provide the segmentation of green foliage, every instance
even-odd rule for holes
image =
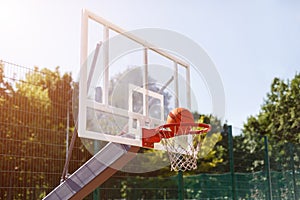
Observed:
[[[237,156],[244,161],[243,162],[239,162],[240,168],[244,168],[247,171],[254,171],[263,169],[264,157],[264,145],[262,136],[268,136],[270,154],[274,160],[274,162],[284,157],[284,155],[288,155],[288,150],[285,144],[288,143],[299,144],[300,142],[300,86],[300,74],[295,74],[294,79],[285,81],[278,78],[274,78],[270,89],[258,115],[249,117],[244,125],[243,136],[235,137],[235,156]],[[247,166],[246,169],[241,166]]]
[[[26,74],[18,75],[13,78],[4,74],[6,65],[12,70],[20,67],[9,64],[0,64],[0,154],[5,156],[0,157],[0,170],[7,173],[1,173],[4,188],[10,188],[29,187],[26,194],[22,192],[15,191],[12,193],[4,189],[0,191],[0,198],[25,199],[36,199],[43,196],[47,193],[46,188],[48,187],[52,188],[58,184],[63,166],[66,152],[65,151],[67,107],[71,105],[72,85],[72,79],[70,74],[61,75],[58,68],[54,71],[47,69],[40,70],[36,67],[34,70],[26,69]],[[85,161],[87,159],[83,153],[79,154],[75,152],[72,159]],[[73,120],[70,118],[70,127],[74,126]],[[78,164],[69,170],[78,169]],[[85,149],[81,148],[80,152]],[[76,146],[80,146],[77,142]]]
[[[253,116],[249,117],[248,121],[244,126],[244,133],[256,133],[260,135],[266,135],[270,138],[277,140],[275,141],[285,142],[300,143],[300,101],[300,74],[296,74],[292,80],[285,81],[275,77],[271,86],[271,91],[267,94],[267,98],[262,106],[259,114],[255,117]]]

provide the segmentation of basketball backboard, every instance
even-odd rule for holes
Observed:
[[[177,107],[191,108],[190,75],[190,67],[188,63],[178,57],[151,44],[143,38],[134,35],[134,32],[128,32],[87,10],[83,10],[82,17],[81,54],[81,67],[79,85],[78,128],[78,133],[79,137],[125,144],[143,147],[142,138],[142,128],[153,128],[158,126],[164,124],[170,111]],[[163,149],[159,143],[154,145],[154,149]]]

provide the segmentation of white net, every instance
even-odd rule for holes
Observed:
[[[177,130],[170,130],[170,127],[166,128],[164,127],[160,132],[163,139],[161,141],[168,153],[169,158],[171,165],[171,171],[188,171],[197,169],[197,163],[199,152],[200,152],[202,143],[206,134],[209,130],[211,126],[207,125],[209,128],[204,128],[200,126],[204,124],[192,124],[196,127],[193,130],[189,124],[189,128],[186,128],[186,126],[182,126]],[[169,135],[172,134],[172,136]]]
[[[202,141],[203,141],[202,137],[199,136],[201,135],[188,135],[191,137],[185,136],[180,136],[172,138],[164,139],[162,140],[162,144],[164,145],[168,153],[169,158],[171,165],[171,171],[188,171],[197,169],[197,166],[198,154],[201,148]],[[192,141],[187,141],[190,140]]]

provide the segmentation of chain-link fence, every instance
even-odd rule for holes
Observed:
[[[180,174],[171,173],[168,177],[161,174],[158,177],[152,174],[138,175],[119,174],[113,177],[99,188],[100,197],[107,199],[207,199],[287,199],[298,200],[300,197],[300,164],[299,160],[300,154],[300,147],[290,143],[284,143],[273,148],[271,144],[267,142],[267,137],[261,137],[258,145],[262,145],[254,152],[249,151],[248,155],[243,155],[238,150],[237,144],[233,142],[237,139],[229,138],[227,133],[222,136],[228,146],[225,156],[229,160],[222,163],[215,169],[208,173],[184,174],[182,188],[180,188]],[[184,193],[180,197],[180,189]],[[233,152],[230,156],[230,148]],[[109,191],[116,190],[113,192]]]
[[[47,193],[59,184],[66,156],[66,131],[70,131],[74,125],[73,120],[66,116],[72,116],[69,108],[71,99],[72,81],[68,74],[60,75],[58,70],[52,71],[44,69],[40,70],[36,68],[28,68],[0,60],[0,168],[0,199],[40,199]],[[78,168],[90,155],[84,149],[78,139],[74,150],[69,170],[72,172]],[[70,127],[66,127],[68,123]]]
[[[45,69],[28,68],[7,62],[1,60],[0,68],[0,199],[40,199],[57,186],[60,181],[66,157],[68,136],[74,128],[74,122],[72,117],[71,100],[74,82],[69,74],[60,74],[58,69],[53,71]],[[268,141],[266,137],[261,136],[252,142],[243,147],[244,136],[238,136],[232,137],[232,132],[230,128],[222,133],[222,139],[215,148],[223,148],[222,161],[204,171],[200,169],[192,173],[171,173],[166,169],[144,174],[131,174],[120,172],[112,177],[86,198],[91,199],[300,199],[300,146],[291,143],[274,141]],[[90,156],[78,138],[77,138],[69,167],[69,173],[75,172]]]

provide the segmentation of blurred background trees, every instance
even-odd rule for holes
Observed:
[[[68,115],[70,116],[69,121],[69,130],[74,129],[74,121],[72,118],[71,102],[73,81],[70,73],[61,74],[58,67],[53,71],[46,69],[39,70],[38,68],[30,69],[8,63],[0,63],[0,141],[1,147],[0,152],[1,156],[0,158],[1,184],[0,199],[36,199],[39,195],[43,195],[50,189],[59,184],[60,177],[64,164],[66,152],[66,136]],[[78,140],[72,158],[73,162],[70,166],[70,171],[77,169],[90,155],[86,153],[84,148]],[[29,185],[32,189],[25,192],[21,191],[20,187]],[[12,188],[19,188],[20,192],[12,191]],[[75,159],[77,163],[74,164]]]
[[[0,170],[1,176],[0,199],[36,199],[43,196],[59,184],[60,176],[64,165],[66,153],[66,131],[74,131],[74,122],[72,114],[72,96],[75,84],[70,73],[61,74],[58,66],[55,70],[33,68],[29,69],[0,61]],[[264,136],[268,136],[271,169],[275,171],[291,170],[300,168],[299,155],[300,134],[300,74],[296,73],[291,80],[274,79],[258,114],[254,116],[249,116],[244,125],[241,135],[235,135],[233,139],[235,163],[234,168],[236,172],[251,173],[265,170]],[[198,169],[193,172],[185,173],[186,176],[212,173],[217,174],[229,172],[230,161],[228,154],[229,149],[228,138],[224,131],[224,124],[214,116],[194,113],[195,120],[213,125],[212,130],[208,135],[202,150],[202,154],[198,162]],[[176,178],[176,173],[170,172],[168,166],[157,171],[138,175],[121,172],[104,185],[117,189],[125,197],[129,195],[129,191],[123,188],[133,188],[143,184],[153,186],[159,179],[164,180],[169,176],[173,177],[160,186],[174,190]],[[69,171],[71,173],[77,169],[91,156],[78,138],[73,152]],[[156,164],[158,159],[167,159],[166,154],[161,152],[153,152],[153,157],[142,162]],[[199,180],[192,180],[188,184],[198,187]],[[169,104],[169,97],[167,93],[163,93],[167,99],[165,103]],[[158,88],[153,84],[153,90],[158,92]],[[206,181],[215,179],[207,176]],[[67,129],[67,120],[69,120],[69,129]],[[122,183],[119,189],[117,182]]]

